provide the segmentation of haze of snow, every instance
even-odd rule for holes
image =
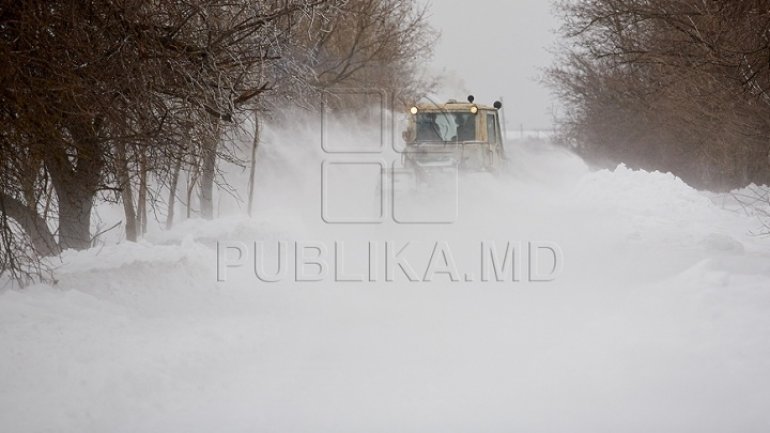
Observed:
[[[770,432],[770,242],[755,235],[761,223],[726,196],[697,192],[672,175],[631,170],[622,165],[614,170],[590,171],[576,155],[542,143],[509,143],[507,168],[500,175],[474,174],[460,178],[457,222],[439,225],[399,225],[387,220],[381,225],[327,225],[321,221],[320,181],[323,158],[369,158],[327,155],[321,151],[317,124],[285,130],[266,129],[260,154],[256,216],[249,220],[228,195],[222,194],[218,206],[222,218],[211,222],[188,220],[169,231],[154,230],[144,243],[110,243],[90,251],[65,253],[57,270],[58,284],[0,292],[0,431],[11,432],[442,432]],[[462,265],[476,259],[481,241],[510,242],[549,241],[559,245],[565,268],[554,282],[454,283],[438,276],[433,282],[409,283],[401,273],[395,283],[261,283],[248,268],[232,269],[226,283],[216,282],[216,241],[339,241],[350,247],[352,265],[360,264],[360,247],[370,242],[412,242],[418,247],[446,241]],[[353,145],[368,141],[375,130],[363,127],[334,136]],[[242,186],[249,175],[230,167],[232,184]],[[119,218],[119,209],[102,207],[102,219]],[[357,196],[360,179],[347,178],[351,196]],[[374,156],[388,164],[393,154]]]

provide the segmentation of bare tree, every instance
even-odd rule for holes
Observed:
[[[6,235],[16,237],[20,229],[37,255],[55,254],[61,248],[85,249],[91,245],[91,211],[98,191],[119,189],[127,207],[127,225],[134,225],[132,239],[145,227],[149,172],[167,172],[186,159],[178,155],[204,154],[201,149],[217,149],[220,124],[234,123],[252,98],[271,89],[254,72],[261,64],[277,60],[286,33],[297,17],[322,4],[325,0],[249,1],[197,1],[148,3],[138,0],[72,2],[33,0],[26,2],[0,1],[0,54],[3,60],[0,70],[0,129],[2,133],[2,213]],[[202,148],[179,142],[180,130],[191,122],[213,126],[195,129],[201,134],[194,143],[208,143]],[[58,230],[53,230],[41,216],[38,199],[51,183],[56,200],[46,202],[45,215],[53,219]],[[206,161],[205,180],[210,180],[211,159]],[[131,188],[136,179],[138,190],[136,205]],[[38,197],[24,197],[27,184]],[[9,241],[5,257],[14,257]]]
[[[600,0],[589,2],[562,2],[560,6],[565,22],[562,32],[569,44],[562,46],[559,64],[550,71],[550,81],[568,107],[563,137],[589,159],[599,164],[625,162],[638,167],[673,171],[695,186],[715,189],[728,189],[752,183],[770,182],[770,167],[767,156],[770,149],[770,99],[766,93],[770,82],[768,35],[770,19],[767,6],[755,1],[707,2],[691,0]]]
[[[166,226],[172,226],[180,180],[186,174],[188,217],[193,213],[193,196],[197,189],[202,217],[213,218],[218,160],[238,160],[230,135],[251,115],[259,116],[275,96],[291,97],[295,104],[315,103],[324,91],[336,87],[373,87],[416,94],[426,86],[417,72],[420,61],[428,57],[435,36],[425,23],[425,11],[413,0],[286,0],[279,2],[256,0],[149,2],[138,0],[94,0],[75,2],[58,0],[0,1],[0,134],[0,272],[11,272],[16,278],[33,271],[41,258],[68,248],[83,249],[92,246],[92,209],[99,200],[118,200],[124,205],[126,239],[137,240],[146,231],[149,209],[154,209],[162,191],[168,192]],[[258,133],[253,144],[251,162],[257,157]]]

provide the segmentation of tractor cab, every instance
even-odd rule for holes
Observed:
[[[404,152],[404,167],[416,170],[432,167],[442,167],[453,166],[461,170],[480,171],[493,171],[498,168],[504,155],[499,112],[502,107],[501,102],[495,102],[492,107],[474,103],[474,97],[470,96],[467,103],[462,103],[452,100],[442,105],[418,105],[411,108],[408,127],[403,135],[406,145]]]

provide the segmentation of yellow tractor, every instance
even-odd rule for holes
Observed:
[[[468,103],[451,100],[444,104],[429,104],[417,105],[411,108],[407,130],[402,134],[406,145],[403,151],[403,169],[412,170],[419,178],[429,169],[451,168],[461,171],[496,171],[505,157],[500,119],[501,102],[496,102],[491,106],[476,104],[473,96],[468,96]]]

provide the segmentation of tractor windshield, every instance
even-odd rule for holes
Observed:
[[[416,120],[416,141],[440,141],[444,142],[463,141],[472,141],[476,140],[476,115],[466,112],[429,112],[427,113],[418,113]]]

